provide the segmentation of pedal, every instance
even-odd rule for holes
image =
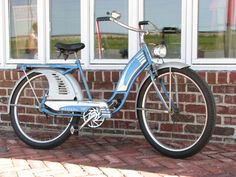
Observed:
[[[72,125],[70,129],[70,132],[73,136],[75,134],[79,134],[79,131],[78,126],[74,126]]]

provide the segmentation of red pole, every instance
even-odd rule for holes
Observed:
[[[228,0],[228,7],[227,22],[228,27],[229,26],[234,25],[236,21],[235,18],[235,0]]]
[[[99,21],[96,22],[97,26],[97,31],[98,35],[97,33],[98,37],[98,41],[99,53],[99,59],[103,58],[102,57],[102,49],[101,38],[100,29],[100,25]]]

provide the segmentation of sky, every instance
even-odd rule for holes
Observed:
[[[50,2],[51,30],[51,35],[70,34],[80,34],[80,5],[79,0],[51,0]],[[144,19],[149,20],[153,22],[160,28],[167,26],[181,28],[181,0],[144,0],[145,10]],[[200,0],[199,8],[200,6],[199,15],[199,31],[209,31],[224,30],[227,17],[227,0]],[[121,21],[127,23],[128,21],[128,0],[95,0],[95,17],[101,16],[105,16],[107,11],[115,10],[121,12],[122,16]],[[127,30],[122,29],[117,27],[117,25],[109,23],[104,23],[101,27],[103,31],[110,31],[120,33],[127,33]],[[32,29],[24,29],[29,28],[24,21],[18,19],[17,23],[12,23],[12,26],[17,25],[22,27],[17,30],[18,34],[25,33],[24,31],[29,31]],[[36,0],[11,0],[12,6],[26,5],[29,3],[36,4]],[[31,16],[32,19],[36,18],[36,13],[26,13],[27,9],[19,13],[25,13],[25,16]],[[12,13],[12,17],[20,18],[20,15],[16,13],[16,10],[11,10],[15,12]],[[12,30],[12,34],[16,31]]]

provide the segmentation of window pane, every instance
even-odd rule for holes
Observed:
[[[235,16],[236,4],[236,0],[199,0],[199,14],[198,47],[198,58],[229,58],[236,57],[236,34],[235,29],[236,31],[236,20]]]
[[[16,59],[32,59],[37,58],[38,49],[37,40],[37,30],[38,32],[37,23],[37,0],[20,0],[22,1],[16,0],[11,0],[9,1],[10,23],[10,32],[9,30],[10,38],[10,57]]]
[[[146,38],[146,42],[149,43],[155,43],[163,41],[167,44],[168,48],[168,54],[166,58],[181,58],[181,7],[182,1],[180,0],[145,0],[144,2],[145,7],[144,12],[144,20],[146,20],[150,21],[156,25],[162,32],[162,34],[157,37],[152,35],[147,36]]]
[[[81,32],[80,31],[80,1],[78,0],[51,0],[50,3],[50,19],[51,23],[50,44],[50,55],[51,59],[55,59],[58,58],[58,54],[56,51],[55,44],[59,42],[62,43],[67,43],[67,44],[80,42],[81,37],[80,36]],[[71,54],[69,58],[73,59],[76,57],[75,56]],[[77,56],[80,56],[79,52]]]
[[[112,59],[122,59],[128,58],[128,30],[125,29],[112,22],[100,22],[100,24],[101,40],[98,40],[97,29],[95,29],[95,58]],[[128,0],[96,0],[95,3],[95,18],[103,16],[107,16],[107,12],[117,11],[117,12],[121,13],[121,17],[120,21],[125,22],[123,23],[128,24]],[[101,46],[100,50],[99,46]],[[96,23],[95,26],[96,28]]]

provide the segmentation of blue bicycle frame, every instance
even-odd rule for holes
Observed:
[[[149,74],[153,74],[152,69],[152,65],[153,61],[148,48],[147,45],[144,44],[142,48],[139,51],[129,62],[124,69],[122,73],[122,75],[119,80],[116,88],[113,93],[111,97],[107,102],[108,105],[110,105],[117,95],[123,95],[123,98],[120,105],[110,113],[112,114],[117,112],[122,108],[125,103],[130,92],[132,86],[135,81],[139,76],[146,68],[150,71]],[[88,86],[81,64],[79,59],[77,59],[75,63],[76,64],[71,65],[55,64],[45,64],[47,65],[39,64],[29,64],[25,65],[25,64],[18,65],[18,69],[19,68],[24,71],[29,68],[31,69],[34,68],[43,68],[58,69],[62,69],[64,70],[63,75],[70,74],[74,72],[75,70],[79,70],[82,80],[82,82],[86,91],[89,100],[92,101],[93,99]],[[44,112],[50,114],[64,116],[80,116],[80,114],[72,115],[74,114],[66,114],[54,113],[50,111],[43,107]],[[45,98],[43,101],[47,99]]]
[[[147,46],[144,41],[144,34],[149,33],[143,30],[130,27],[118,21],[114,18],[110,17],[99,17],[96,21],[112,21],[123,27],[133,31],[139,32],[141,34],[140,41],[140,49],[136,55],[131,59],[124,69],[116,87],[111,98],[107,101],[107,105],[112,105],[116,97],[120,95],[124,95],[119,105],[112,110],[111,114],[118,112],[122,108],[125,103],[130,92],[131,88],[135,81],[144,70],[147,69],[150,77],[153,83],[158,97],[159,97],[167,111],[171,111],[170,110],[172,106],[174,110],[175,107],[171,100],[168,92],[163,83],[161,81],[160,83],[165,93],[165,95],[172,104],[168,106],[166,102],[160,92],[155,83],[155,77],[157,74],[157,70],[154,66],[150,52]],[[91,94],[79,59],[77,59],[75,64],[71,65],[52,64],[44,65],[36,64],[26,65],[22,65],[18,66],[25,72],[26,78],[27,76],[25,70],[28,68],[42,68],[59,69],[63,71],[63,75],[65,76],[72,73],[76,70],[79,70],[80,75],[89,100],[90,101],[94,101]],[[83,109],[81,106],[81,111],[73,111],[69,114],[63,114],[52,112],[45,107],[44,104],[47,100],[46,95],[41,104],[42,111],[48,114],[66,116],[81,116],[78,112],[82,112],[88,108]],[[146,20],[143,24],[147,24]],[[66,108],[74,108],[69,106]],[[77,112],[76,114],[72,112]]]

